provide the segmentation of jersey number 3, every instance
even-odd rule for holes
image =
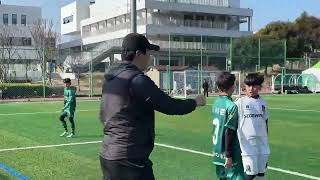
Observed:
[[[213,125],[215,126],[215,129],[213,137],[213,144],[216,145],[218,140],[217,136],[218,137],[219,130],[220,126],[219,128],[220,123],[218,119],[216,117],[213,121]]]

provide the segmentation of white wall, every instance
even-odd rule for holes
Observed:
[[[61,33],[62,35],[69,34],[80,34],[81,28],[81,21],[90,17],[89,6],[89,0],[77,0],[61,8]],[[63,24],[63,19],[70,16],[73,16],[73,21],[69,23],[65,24]]]
[[[130,29],[123,29],[123,30],[107,33],[99,35],[87,37],[88,38],[83,38],[83,44],[86,45],[101,42],[125,37],[129,32],[130,34]],[[137,32],[141,34],[146,34],[146,26],[144,25],[137,27]]]
[[[77,3],[75,2],[72,3],[67,5],[61,8],[61,34],[68,34],[74,32],[79,31],[77,27],[77,20],[76,22],[77,16]],[[67,24],[63,24],[63,19],[69,16],[73,16],[73,21]]]
[[[130,1],[132,0],[96,0],[96,3],[90,6],[90,15],[91,19],[93,17],[97,18],[100,17],[109,18],[124,14],[130,12]],[[145,8],[145,0],[137,0],[137,10]]]

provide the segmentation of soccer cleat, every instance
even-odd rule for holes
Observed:
[[[64,137],[64,136],[68,135],[68,132],[64,131],[66,132],[63,132],[60,136],[60,137]]]
[[[74,133],[70,133],[67,137],[67,138],[71,138],[74,137],[75,134]]]

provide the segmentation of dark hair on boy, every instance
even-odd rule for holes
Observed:
[[[247,75],[244,81],[244,85],[245,84],[249,86],[253,86],[256,85],[261,86],[263,84],[264,80],[264,76],[258,73],[251,73]]]
[[[65,83],[71,83],[71,79],[70,78],[66,78],[62,81]]]
[[[229,72],[222,72],[218,77],[218,78],[216,82],[217,85],[220,91],[224,92],[229,90],[234,84],[235,83],[235,79],[236,79],[234,74],[232,74]]]

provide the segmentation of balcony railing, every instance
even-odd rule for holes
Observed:
[[[188,27],[205,28],[227,29],[228,29],[230,23],[226,22],[205,20],[187,20],[176,18],[154,16],[148,19],[148,24],[160,25],[164,25]]]
[[[205,5],[214,6],[225,7],[229,7],[229,3],[228,0],[154,0],[157,1],[163,2],[178,3],[190,4],[199,5]]]
[[[165,41],[153,40],[152,43],[159,45],[162,49],[166,49],[171,48],[171,49],[192,50],[199,50],[204,49],[202,50],[221,52],[226,52],[228,49],[228,44],[224,43],[213,43],[189,42],[175,41],[171,41],[169,44],[169,41]]]

